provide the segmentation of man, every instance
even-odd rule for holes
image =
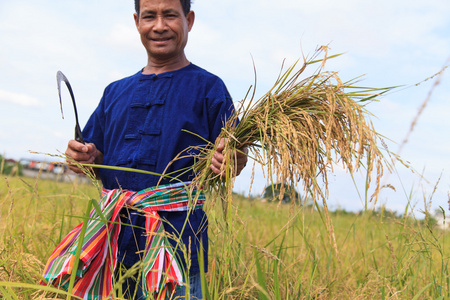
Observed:
[[[184,51],[188,38],[188,33],[194,25],[195,14],[190,9],[190,0],[136,0],[134,20],[148,57],[146,66],[136,74],[113,83],[106,88],[99,105],[90,118],[83,131],[85,145],[73,140],[68,143],[66,154],[78,163],[126,167],[144,170],[158,174],[168,174],[188,184],[193,177],[192,171],[185,172],[193,163],[193,158],[186,157],[172,161],[176,156],[192,146],[204,145],[206,140],[214,143],[225,121],[234,111],[231,98],[222,80],[189,62]],[[202,299],[197,253],[203,249],[206,258],[208,249],[207,220],[202,208],[191,212],[181,211],[158,211],[159,218],[164,221],[167,235],[180,237],[190,254],[190,263],[185,262],[183,253],[178,251],[181,268],[190,265],[188,282],[191,297]],[[120,268],[127,270],[140,263],[147,248],[146,216],[125,205],[120,211],[120,221],[134,226],[121,226],[117,241],[118,245],[117,259],[119,263],[114,272],[117,276]],[[158,185],[172,184],[171,178],[138,173],[99,168],[97,172],[106,191],[118,190],[139,191]],[[124,286],[127,297],[141,299],[147,294],[141,284],[129,280]],[[222,152],[224,141],[221,142],[211,162],[211,169],[221,176],[225,162]],[[246,154],[236,152],[236,176],[242,170],[247,160]],[[71,169],[79,173],[83,172],[72,164]],[[181,288],[175,296],[184,295],[185,291]],[[172,246],[180,248],[174,240],[170,240]]]

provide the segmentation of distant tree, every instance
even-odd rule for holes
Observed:
[[[21,166],[17,163],[13,163],[4,158],[1,154],[0,156],[0,174],[9,175],[22,175],[22,170]]]
[[[263,197],[269,200],[270,201],[279,201],[280,199],[281,190],[282,184],[280,183],[276,183],[278,184],[274,184],[267,186],[264,192]],[[289,203],[294,199],[295,201],[299,201],[300,199],[298,192],[292,187],[288,185],[285,185],[285,189],[283,194],[281,197],[281,201],[284,203]]]

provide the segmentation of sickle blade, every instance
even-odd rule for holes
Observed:
[[[76,140],[84,144],[84,140],[82,136],[81,130],[79,125],[77,109],[73,91],[71,86],[66,76],[60,71],[58,71],[57,74],[57,83],[60,106],[62,117],[64,119],[62,103],[61,90],[61,82],[65,83],[69,91],[72,101],[74,109],[76,125],[75,128],[75,140]]]

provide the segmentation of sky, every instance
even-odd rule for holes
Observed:
[[[325,69],[338,72],[341,79],[348,80],[364,75],[360,80],[361,85],[375,87],[401,86],[366,107],[374,116],[370,118],[375,128],[385,139],[390,151],[397,153],[409,167],[396,162],[393,174],[385,174],[382,182],[395,188],[383,189],[376,206],[383,205],[392,210],[402,213],[406,208],[420,218],[426,205],[432,212],[440,206],[447,210],[450,196],[450,119],[447,115],[450,111],[450,70],[442,71],[450,61],[450,2],[446,0],[344,0],[340,1],[326,0],[307,1],[301,0],[238,0],[194,0],[192,7],[196,14],[195,25],[190,33],[186,52],[188,60],[223,78],[235,102],[240,101],[255,81],[254,66],[257,75],[256,94],[257,99],[270,89],[280,71],[283,61],[288,65],[305,56],[311,55],[317,47],[328,44],[331,54],[344,53],[339,57],[328,61]],[[111,82],[135,73],[146,64],[146,53],[140,42],[133,20],[133,1],[115,0],[71,1],[30,0],[14,1],[0,0],[0,153],[8,158],[54,160],[49,156],[30,152],[57,154],[65,152],[67,141],[74,136],[73,108],[66,93],[64,103],[64,120],[61,116],[56,86],[56,73],[59,69],[68,77],[74,90],[80,122],[83,127],[98,103],[106,86]],[[343,170],[336,168],[330,177],[329,207],[357,211],[364,207],[364,174],[355,174],[355,181]],[[236,181],[235,188],[237,192],[258,196],[263,192],[266,180],[258,168],[250,191],[251,168],[247,167]],[[399,146],[407,135],[415,118],[415,125],[400,153]],[[419,109],[428,98],[427,104],[419,115]]]

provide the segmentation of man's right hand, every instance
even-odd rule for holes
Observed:
[[[65,154],[77,162],[81,164],[102,164],[103,160],[103,153],[97,150],[96,146],[92,143],[83,144],[79,142],[74,140],[70,140]],[[74,164],[70,164],[74,162],[67,158],[67,162],[69,163],[69,168],[76,173],[81,174],[84,172]]]

